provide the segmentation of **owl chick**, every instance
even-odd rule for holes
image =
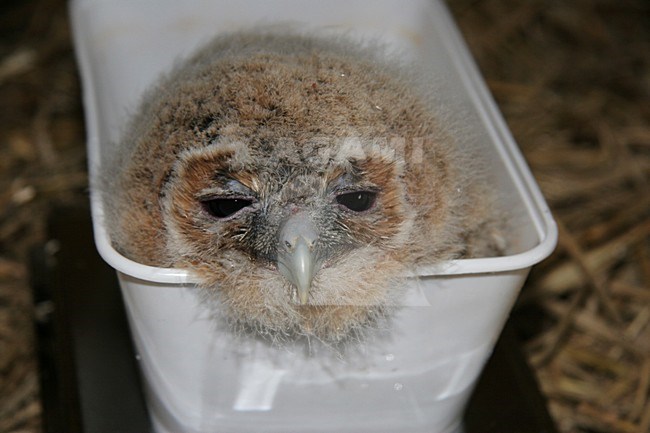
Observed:
[[[496,226],[491,200],[480,176],[471,176],[457,144],[437,118],[428,97],[420,97],[399,68],[381,59],[376,50],[338,39],[280,33],[236,33],[217,38],[161,80],[147,95],[102,177],[106,223],[115,248],[129,258],[148,265],[191,269],[199,278],[204,295],[235,328],[278,339],[308,336],[332,343],[362,334],[384,320],[399,302],[406,273],[417,266],[462,256],[493,255],[500,250],[490,236]]]

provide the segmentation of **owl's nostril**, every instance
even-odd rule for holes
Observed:
[[[292,215],[284,222],[279,233],[278,245],[282,246],[289,251],[294,251],[299,240],[302,239],[309,248],[313,249],[318,239],[318,233],[308,214],[303,211]]]

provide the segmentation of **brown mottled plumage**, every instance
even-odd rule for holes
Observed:
[[[103,193],[109,234],[118,252],[147,265],[192,269],[201,279],[205,298],[215,300],[222,315],[235,325],[276,339],[305,335],[328,341],[339,341],[373,326],[399,304],[405,273],[420,264],[429,264],[456,257],[494,254],[498,249],[492,236],[498,225],[480,175],[468,163],[436,117],[429,99],[419,97],[398,69],[383,62],[368,49],[343,41],[290,34],[238,34],[220,37],[175,70],[147,94],[114,159],[103,172]],[[295,271],[306,262],[309,270]]]

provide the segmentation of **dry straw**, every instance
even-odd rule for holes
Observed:
[[[519,311],[529,311],[532,305],[544,312],[544,327],[527,342],[526,350],[561,432],[650,432],[650,127],[648,74],[650,43],[648,23],[650,5],[642,1],[577,0],[572,2],[487,0],[450,2],[507,121],[533,169],[560,226],[560,241],[556,253],[533,272],[519,302]]]

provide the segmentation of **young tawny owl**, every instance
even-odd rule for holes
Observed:
[[[342,40],[291,34],[237,34],[219,37],[165,77],[149,91],[118,148],[117,155],[104,170],[102,189],[107,226],[115,248],[131,259],[150,265],[191,269],[200,278],[203,295],[235,329],[279,339],[307,336],[330,342],[341,341],[373,328],[399,304],[406,275],[420,264],[430,264],[457,257],[498,254],[499,247],[494,235],[499,225],[483,178],[462,154],[446,126],[436,117],[435,101],[413,88],[404,73],[371,50]]]

